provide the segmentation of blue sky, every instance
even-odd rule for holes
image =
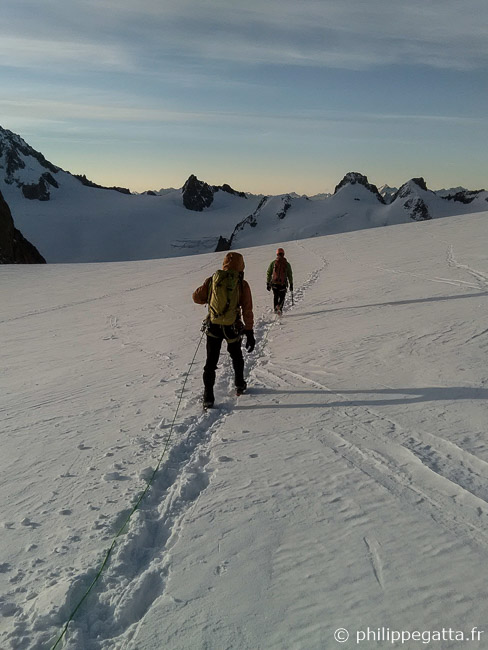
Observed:
[[[461,184],[475,190],[488,185],[487,171],[488,155],[488,2],[481,0],[283,0],[17,0],[3,0],[0,30],[0,125],[15,132],[54,163],[74,173],[83,173],[98,183],[123,185],[137,191],[182,185],[191,172],[212,184],[228,183],[240,190],[268,193],[296,192],[311,194],[332,190],[347,171],[361,171],[375,184],[398,185],[415,176],[423,176],[432,190]]]

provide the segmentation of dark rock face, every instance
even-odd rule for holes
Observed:
[[[222,186],[214,186],[214,190],[217,190],[215,191],[221,190],[230,194],[241,197],[242,198],[246,198],[247,200],[247,195],[243,192],[235,191],[232,187],[227,184],[223,184]]]
[[[404,204],[405,209],[410,212],[410,218],[415,221],[420,221],[433,219],[429,211],[427,206],[423,200],[419,197],[407,200]]]
[[[45,179],[41,177],[37,184],[26,184],[22,186],[22,192],[25,198],[32,200],[48,201],[50,197],[49,185]]]
[[[384,199],[379,192],[377,187],[374,185],[369,183],[367,177],[357,172],[348,172],[344,177],[340,183],[335,187],[334,194],[335,194],[343,187],[349,184],[351,185],[358,184],[363,185],[367,189],[374,194],[380,203],[385,204],[385,200]]]
[[[215,193],[219,191],[223,191],[232,195],[247,199],[246,193],[235,190],[226,183],[221,186],[212,186],[200,180],[192,173],[182,188],[183,200],[183,204],[187,209],[200,212],[209,207],[213,202]]]
[[[0,263],[7,264],[45,263],[46,261],[33,245],[29,241],[25,239],[20,231],[15,228],[12,216],[9,207],[0,192]]]
[[[429,191],[425,181],[423,177],[418,177],[420,178],[412,178],[411,181],[413,183],[425,191]]]
[[[290,195],[286,195],[286,196],[282,198],[283,204],[283,208],[277,213],[277,217],[280,219],[284,219],[288,210],[291,208],[292,204],[292,198]]]
[[[483,192],[486,190],[482,189],[481,190],[473,191],[465,190],[457,192],[454,194],[450,194],[441,198],[451,201],[460,202],[464,204],[469,204]]]
[[[213,203],[215,189],[203,181],[199,181],[195,175],[191,175],[182,188],[183,199],[183,203],[186,208],[193,211],[197,211],[201,212],[204,208],[208,207]]]
[[[256,227],[258,222],[257,219],[262,209],[266,204],[268,200],[266,196],[261,199],[259,204],[254,212],[248,216],[236,225],[229,239],[220,236],[215,252],[219,252],[219,250],[230,250],[232,246],[233,240],[235,236],[238,232],[243,230],[247,226]],[[226,246],[226,248],[219,249],[219,246]]]
[[[215,249],[215,252],[219,252],[226,251],[230,250],[231,244],[231,240],[226,238],[220,235],[217,245]]]

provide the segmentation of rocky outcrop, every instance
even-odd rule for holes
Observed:
[[[194,175],[191,175],[185,183],[182,189],[183,201],[184,206],[189,210],[202,212],[204,208],[208,207],[212,204],[214,197],[214,188],[205,182],[201,181]]]
[[[196,176],[192,174],[185,183],[182,189],[183,203],[187,209],[200,212],[209,207],[213,202],[215,194],[220,190],[238,197],[247,199],[246,193],[234,190],[228,183],[221,186],[210,185],[203,181],[200,181]]]
[[[234,238],[238,232],[243,230],[247,225],[254,229],[257,225],[259,216],[263,207],[265,206],[268,200],[268,196],[264,196],[260,201],[255,211],[236,225],[229,239],[221,236],[220,237],[215,252],[218,252],[231,249]]]
[[[277,213],[277,217],[280,219],[284,219],[286,215],[286,214],[291,207],[292,205],[292,198],[289,194],[283,197],[282,196],[283,205],[282,209]]]
[[[57,188],[59,188],[59,185],[49,172],[44,172],[41,176],[37,184],[24,184],[22,187],[22,192],[25,198],[32,200],[46,201],[50,199],[50,186]]]
[[[215,249],[215,252],[219,252],[226,251],[230,250],[231,244],[231,240],[226,238],[220,235],[217,245]]]
[[[76,175],[72,175],[79,180],[84,186],[94,188],[108,190],[112,190],[117,191],[124,194],[131,195],[131,191],[127,188],[120,187],[116,186],[108,187],[97,184],[90,180],[84,175]]]
[[[12,216],[8,205],[0,192],[0,263],[7,264],[46,263],[46,261],[39,252],[22,234],[19,230],[15,228]]]
[[[231,186],[227,184],[223,184],[222,186],[213,186],[214,190],[217,191],[221,190],[230,194],[243,198],[247,199],[247,197],[246,193],[234,190]]]
[[[471,191],[463,189],[452,194],[448,194],[441,197],[446,200],[451,201],[459,202],[465,204],[469,204],[477,198],[481,193],[486,191],[483,189],[475,191]]]
[[[348,172],[344,177],[341,182],[337,185],[334,191],[335,195],[339,190],[348,185],[352,185],[359,184],[363,186],[368,190],[374,194],[379,202],[383,204],[386,202],[379,192],[376,186],[369,183],[367,177],[357,172]]]

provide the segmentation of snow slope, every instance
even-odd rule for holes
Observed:
[[[252,213],[259,203],[259,198],[242,199],[224,192],[217,192],[211,212],[196,212],[188,210],[183,206],[180,189],[161,196],[143,195],[128,195],[112,190],[98,189],[84,186],[73,176],[65,174],[64,182],[53,192],[50,201],[30,201],[23,198],[19,201],[17,188],[2,185],[1,190],[13,213],[15,224],[23,233],[27,233],[44,253],[48,262],[60,263],[110,261],[128,261],[185,255],[214,251],[220,236],[230,234],[237,223]]]
[[[295,305],[288,304],[282,320],[273,318],[263,276],[275,246],[245,249],[246,276],[253,288],[258,346],[246,359],[250,391],[238,399],[232,396],[229,362],[223,354],[216,390],[218,408],[202,415],[199,406],[204,349],[200,346],[194,366],[190,368],[205,310],[191,303],[191,291],[220,264],[223,254],[123,263],[0,268],[2,290],[0,403],[2,534],[0,540],[0,648],[50,648],[94,576],[116,533],[162,456],[161,467],[126,532],[119,537],[104,573],[71,622],[63,647],[74,649],[310,649],[392,646],[391,641],[376,642],[371,634],[424,634],[401,644],[405,648],[424,648],[429,637],[436,648],[485,648],[486,594],[485,566],[488,556],[487,324],[488,272],[486,213],[290,242],[285,247],[295,275]],[[190,372],[171,439],[167,440],[185,376]],[[347,628],[351,640],[340,645],[333,637],[336,629]],[[369,640],[359,641],[369,628]]]

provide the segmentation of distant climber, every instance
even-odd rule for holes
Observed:
[[[249,353],[255,349],[255,339],[253,329],[254,320],[251,289],[244,277],[244,258],[239,252],[228,252],[224,258],[222,269],[217,271],[195,290],[192,297],[196,304],[208,304],[208,313],[205,323],[207,357],[203,373],[204,392],[203,397],[203,404],[206,409],[214,406],[214,388],[216,373],[222,343],[225,339],[233,365],[236,394],[241,395],[248,386],[244,378],[244,362],[241,346],[242,337],[246,336],[246,348]]]
[[[267,291],[273,290],[274,300],[274,311],[281,315],[288,286],[293,293],[293,275],[291,266],[285,257],[284,249],[280,247],[276,252],[276,259],[272,261],[268,267],[267,274]]]

